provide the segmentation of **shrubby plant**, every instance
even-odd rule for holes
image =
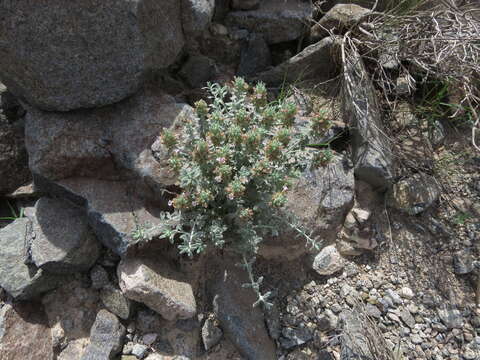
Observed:
[[[242,265],[248,272],[250,283],[243,286],[252,287],[259,297],[255,305],[271,306],[268,301],[269,293],[260,293],[261,278],[255,279],[252,268],[259,245],[266,235],[275,235],[285,219],[278,212],[287,203],[287,192],[293,181],[312,162],[321,165],[329,161],[332,152],[307,149],[308,139],[323,133],[329,124],[320,116],[313,119],[308,127],[300,129],[295,127],[296,105],[283,99],[272,103],[267,102],[267,89],[262,82],[252,88],[241,78],[236,78],[231,86],[221,86],[217,84],[208,84],[210,106],[203,99],[195,104],[197,119],[186,119],[180,134],[166,128],[161,135],[162,142],[169,154],[169,165],[178,177],[182,193],[176,196],[170,203],[174,210],[170,213],[164,213],[163,237],[179,242],[178,246],[180,253],[190,256],[200,253],[210,246],[228,249],[238,254]],[[291,226],[306,238],[312,246],[317,245],[298,224],[291,222]]]

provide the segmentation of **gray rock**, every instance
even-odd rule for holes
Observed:
[[[403,298],[409,300],[411,300],[414,296],[414,292],[408,287],[402,287],[399,291],[399,295]]]
[[[453,257],[453,267],[454,273],[460,275],[464,275],[470,273],[475,269],[474,258],[472,253],[468,250],[462,250],[455,253]]]
[[[96,265],[91,269],[90,273],[90,277],[92,285],[92,288],[96,289],[100,289],[108,285],[109,283],[109,278],[108,274],[104,268],[100,265]]]
[[[381,317],[381,313],[379,309],[375,306],[367,303],[365,306],[365,312],[371,317],[372,317],[376,319],[380,319]]]
[[[411,329],[413,329],[416,323],[415,319],[407,309],[402,309],[398,311],[398,315],[403,322]]]
[[[79,108],[94,107],[114,103],[136,92],[141,85],[144,72],[150,69],[164,68],[174,62],[184,43],[181,19],[180,0],[168,0],[160,2],[144,0],[135,1],[117,0],[103,1],[100,5],[93,0],[66,3],[50,0],[34,6],[27,0],[13,2],[1,2],[0,13],[9,14],[0,19],[0,64],[2,80],[14,94],[43,109],[65,111]]]
[[[209,317],[205,322],[202,328],[201,333],[202,338],[205,350],[209,350],[210,349],[219,343],[223,335],[223,331],[219,328],[215,320]]]
[[[42,304],[48,319],[48,325],[52,333],[52,337],[55,341],[55,347],[60,346],[62,352],[59,356],[58,360],[64,360],[79,359],[88,344],[90,331],[95,321],[96,317],[101,305],[97,291],[89,287],[84,283],[78,280],[73,280],[54,290],[48,293],[42,297]],[[69,345],[64,349],[65,344]]]
[[[220,274],[212,283],[212,289],[214,296],[214,311],[218,319],[226,337],[234,344],[242,356],[248,359],[252,359],[272,360],[277,359],[275,352],[275,345],[269,337],[265,326],[263,312],[257,307],[253,308],[252,306],[256,299],[254,292],[250,289],[241,287],[240,284],[248,282],[245,271],[233,265],[236,261],[225,259],[224,265],[220,265]]]
[[[290,58],[286,61],[271,69],[261,73],[255,78],[264,82],[270,85],[275,85],[279,86],[285,82],[295,83],[302,82],[315,82],[318,86],[318,82],[323,82],[331,79],[338,75],[339,71],[338,66],[338,53],[341,43],[339,37],[328,37],[315,44],[311,45],[304,49],[298,54]]]
[[[232,27],[245,28],[250,32],[263,34],[267,43],[272,44],[298,39],[306,33],[307,29],[305,25],[311,17],[313,8],[310,1],[286,0],[279,2],[276,0],[263,0],[260,4],[259,9],[247,11],[234,11],[229,13],[226,18],[226,24]]]
[[[150,346],[153,344],[154,344],[158,337],[158,335],[154,333],[150,333],[142,336],[142,342],[149,346]]]
[[[137,315],[135,319],[136,320],[135,324],[136,330],[142,333],[159,333],[161,328],[164,324],[164,320],[160,316],[160,315],[149,309],[145,310],[140,310]]]
[[[327,244],[334,241],[343,224],[345,217],[352,207],[354,199],[354,181],[353,168],[347,159],[339,155],[334,155],[333,159],[326,166],[308,170],[297,180],[287,194],[288,201],[283,211],[286,218],[290,218],[304,228],[311,238],[318,242]],[[271,258],[277,256],[292,257],[304,254],[307,250],[304,240],[298,237],[298,233],[290,228],[282,230],[279,238],[267,239],[262,245],[260,251],[263,256]]]
[[[335,360],[335,358],[333,354],[332,354],[327,350],[320,350],[317,355],[317,356],[316,360]]]
[[[108,286],[103,288],[100,292],[100,297],[105,307],[111,312],[116,315],[120,318],[125,320],[130,317],[131,309],[132,305],[130,300],[126,298],[120,290],[112,286]]]
[[[90,334],[90,342],[80,360],[97,360],[101,359],[103,360],[112,359],[121,351],[126,331],[124,326],[119,321],[116,316],[105,310],[100,310],[97,315],[95,322],[92,327]]]
[[[32,234],[32,225],[30,220],[26,218],[20,218],[0,230],[0,286],[8,292],[13,297],[18,300],[25,300],[55,288],[63,282],[64,278],[60,276],[47,273],[41,269],[38,269],[35,265],[28,263],[27,252],[27,245],[30,241]]]
[[[274,300],[273,306],[265,311],[265,321],[267,328],[269,334],[272,339],[277,340],[278,340],[281,334],[281,326],[280,313],[277,302],[275,301]]]
[[[196,55],[190,57],[184,65],[179,73],[181,77],[185,80],[190,87],[195,88],[200,88],[206,86],[206,84],[215,74],[216,68],[215,64],[213,60],[205,56],[201,55]]]
[[[43,197],[35,204],[35,213],[33,219],[33,230],[35,235],[31,245],[31,253],[32,259],[36,266],[48,272],[52,273],[65,274],[86,271],[91,268],[99,256],[100,246],[91,229],[88,224],[86,215],[84,211],[64,201]]]
[[[148,350],[148,347],[144,345],[140,344],[136,344],[133,346],[132,353],[133,355],[137,357],[135,358],[142,359],[145,357],[145,356]]]
[[[208,26],[213,18],[215,5],[215,0],[181,0],[183,30],[187,36],[192,36],[196,37],[200,35]]]
[[[390,297],[386,296],[379,299],[379,304],[378,304],[381,311],[384,313],[388,311],[388,309],[395,307],[393,302]]]
[[[25,114],[25,111],[16,97],[0,82],[0,109],[3,110],[3,114],[6,118],[9,123],[12,123],[18,120]],[[1,118],[1,111],[0,116]]]
[[[117,181],[107,181],[84,178],[75,178],[53,182],[39,176],[35,176],[35,183],[47,193],[67,199],[75,204],[86,208],[89,222],[99,241],[118,255],[123,256],[138,243],[148,239],[134,235],[140,228],[146,236],[153,236],[158,235],[158,229],[154,227],[160,223],[160,219],[154,216],[146,209],[143,201],[131,193],[132,183]]]
[[[252,10],[258,8],[260,4],[260,0],[233,0],[231,5],[233,9],[238,10]]]
[[[310,330],[306,328],[300,328],[302,327],[296,328],[286,327],[282,329],[282,337],[280,338],[280,342],[283,348],[287,349],[291,349],[297,346],[303,345],[307,342],[312,340],[313,336]]]
[[[51,360],[55,359],[53,350],[52,339],[46,320],[45,316],[40,309],[29,303],[14,304],[16,305],[4,304],[0,309],[0,358],[7,360],[15,360],[34,359]]]
[[[386,295],[392,300],[395,305],[399,305],[403,304],[403,301],[399,294],[395,291],[391,289],[387,289],[386,291]]]
[[[458,329],[462,328],[464,320],[462,315],[460,311],[456,309],[452,309],[445,308],[441,309],[438,309],[438,315],[441,320],[448,329]]]
[[[393,174],[392,153],[384,134],[381,116],[381,112],[374,88],[361,58],[358,53],[349,55],[343,74],[342,112],[345,122],[350,125],[352,136],[353,158],[356,177],[370,184],[379,190],[385,190],[391,185]]]
[[[24,128],[23,121],[16,121],[11,125],[0,111],[0,196],[9,193],[28,182],[31,178],[30,172],[28,168],[28,159],[24,137]]]
[[[311,40],[314,42],[321,40],[323,38],[328,36],[332,33],[338,34],[339,33],[343,33],[366,17],[371,11],[355,4],[337,4],[324,15],[322,17],[311,29]]]
[[[32,103],[50,110],[68,110],[78,107],[101,105],[110,102],[117,101],[137,90],[140,84],[143,57],[141,33],[135,19],[128,14],[132,9],[130,3],[125,1],[119,2],[109,1],[102,4],[96,12],[92,12],[97,5],[90,1],[65,5],[54,1],[45,2],[40,6],[33,6],[27,1],[17,1],[14,5],[4,2],[0,7],[0,11],[10,15],[0,21],[2,52],[0,63],[2,79],[15,94],[27,98]],[[71,33],[66,30],[72,28],[72,23],[77,32]],[[30,68],[28,72],[20,70],[24,68]],[[48,51],[54,45],[55,51]],[[32,32],[38,36],[32,37]]]
[[[342,270],[346,263],[345,259],[339,253],[334,245],[329,245],[321,250],[314,258],[312,267],[318,274],[323,275],[331,275]]]
[[[440,195],[440,188],[435,179],[431,176],[422,173],[418,173],[410,177],[402,180],[401,180],[394,185],[388,194],[387,199],[388,204],[393,207],[410,215],[415,215],[424,211],[433,205]]]
[[[126,258],[120,262],[117,270],[119,281],[119,285],[125,296],[133,300],[143,303],[166,319],[171,321],[179,319],[188,319],[193,317],[196,313],[196,303],[192,288],[186,281],[185,277],[171,268],[163,259],[131,258]]]
[[[266,70],[270,66],[272,62],[270,50],[262,35],[255,34],[251,34],[247,42],[243,48],[241,53],[241,57],[239,67],[237,72],[239,76],[249,76],[254,75],[260,72]]]
[[[336,329],[338,324],[338,320],[337,316],[335,316],[331,310],[327,309],[328,310],[325,310],[324,314],[317,318],[317,322],[318,328],[321,331],[331,331]]]
[[[151,147],[164,127],[179,126],[183,119],[192,117],[192,108],[185,104],[176,104],[173,98],[147,89],[120,103],[103,108],[63,113],[46,112],[32,108],[27,112],[26,127],[26,143],[29,156],[29,166],[33,173],[51,180],[79,177],[89,177],[99,179],[118,179],[120,170],[122,177],[132,178],[132,172],[147,185],[154,188],[175,183],[165,165],[161,163],[153,155]]]
[[[424,341],[423,340],[418,334],[412,334],[410,337],[411,342],[416,345],[420,344]]]
[[[370,325],[364,321],[355,311],[343,311],[340,316],[342,326],[341,347],[341,360],[355,359],[370,360],[374,359],[369,347],[369,340],[373,340],[365,338],[365,327]]]

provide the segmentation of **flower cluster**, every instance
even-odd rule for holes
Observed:
[[[202,251],[210,244],[217,246],[226,246],[240,254],[251,276],[251,259],[257,252],[258,245],[264,236],[277,231],[279,218],[273,214],[287,203],[287,194],[293,179],[299,175],[307,162],[312,160],[311,151],[306,151],[305,146],[308,142],[304,133],[295,128],[296,105],[287,101],[267,102],[267,88],[261,82],[252,88],[241,78],[236,78],[231,85],[208,84],[210,105],[202,99],[195,104],[196,119],[186,119],[181,133],[176,134],[169,130],[162,131],[161,139],[170,156],[169,166],[177,175],[183,192],[170,202],[174,212],[167,216],[177,220],[165,228],[164,235],[172,240],[180,238],[179,252],[191,255]],[[262,300],[267,298],[258,292],[259,284],[252,280],[252,285]],[[321,124],[315,124],[315,130],[320,131]]]

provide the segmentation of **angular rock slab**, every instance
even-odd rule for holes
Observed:
[[[186,282],[184,276],[171,268],[166,262],[161,259],[133,258],[126,258],[121,261],[118,267],[117,272],[119,280],[119,285],[125,296],[135,301],[143,303],[166,319],[171,321],[181,319],[188,319],[193,317],[196,313],[196,302],[191,285]]]
[[[4,304],[0,311],[0,358],[3,360],[19,360],[32,359],[53,360],[54,356],[51,336],[44,317],[37,307],[30,304],[16,304],[14,308],[11,304]]]
[[[0,1],[0,78],[15,95],[42,109],[60,111],[101,106],[117,102],[134,93],[140,88],[146,70],[166,67],[174,62],[184,43],[181,20],[180,2],[176,0],[155,1],[151,0],[128,1],[124,0],[108,0],[100,2],[93,0],[70,2],[51,0],[34,3],[28,0]]]
[[[7,291],[11,296],[17,300],[26,300],[57,287],[64,279],[60,276],[49,274],[32,264],[26,264],[28,253],[28,244],[32,235],[32,225],[30,220],[26,218],[20,218],[0,230],[0,287]]]
[[[290,222],[296,223],[317,242],[325,245],[334,241],[344,222],[346,216],[353,206],[354,202],[354,176],[352,164],[343,156],[335,155],[331,162],[324,167],[306,171],[294,184],[287,194],[288,201],[283,211]],[[260,254],[267,258],[285,257],[291,259],[301,256],[308,252],[305,239],[296,231],[286,225],[278,237],[268,239],[260,246]]]
[[[391,148],[387,141],[382,122],[381,111],[375,91],[362,59],[357,52],[348,53],[343,75],[342,109],[345,122],[350,126],[352,135],[353,157],[356,177],[368,183],[381,191],[387,189],[391,184],[394,174]]]
[[[354,4],[337,4],[324,15],[322,17],[311,29],[311,40],[316,41],[328,36],[331,33],[343,33],[350,27],[358,23],[370,13],[370,10]]]
[[[275,345],[268,335],[265,324],[263,312],[257,307],[252,306],[257,299],[255,294],[252,289],[242,288],[240,284],[248,283],[248,279],[243,269],[233,266],[236,261],[233,258],[230,264],[225,261],[226,266],[220,266],[220,274],[212,284],[213,304],[215,313],[226,336],[234,345],[243,357],[253,360],[255,359],[270,360],[277,359],[275,352]]]
[[[135,237],[135,232],[141,228],[151,237],[159,235],[159,231],[155,226],[160,224],[160,219],[147,210],[143,201],[138,198],[133,185],[127,182],[98,180],[86,178],[74,178],[53,182],[39,176],[35,176],[35,182],[37,186],[47,193],[66,199],[79,206],[85,207],[89,223],[100,242],[118,255],[123,256],[140,241],[147,240]]]
[[[177,104],[172,97],[150,91],[143,91],[133,97],[115,105],[97,109],[59,113],[45,112],[33,108],[29,110],[26,123],[26,143],[29,154],[29,165],[32,172],[52,180],[74,177],[90,177],[102,179],[116,179],[119,175],[119,168],[125,172],[122,176],[131,178],[133,174],[149,184],[173,183],[165,164],[161,165],[154,157],[150,147],[159,136],[163,128],[173,126],[183,119],[194,117],[191,107],[185,104]]]
[[[262,34],[269,44],[273,44],[298,39],[306,33],[307,29],[306,25],[311,17],[313,9],[312,5],[310,1],[293,0],[262,0],[259,9],[246,11],[235,11],[231,12],[227,15],[226,22],[228,26],[247,29],[250,32]]]
[[[31,176],[28,166],[28,158],[25,145],[23,121],[18,121],[12,124],[8,123],[0,109],[0,194],[3,195],[13,191],[30,180]]]
[[[286,81],[292,83],[313,81],[317,84],[334,78],[339,72],[338,68],[339,52],[341,42],[339,37],[328,37],[318,42],[309,46],[304,49],[298,54],[279,65],[269,70],[260,73],[255,79],[260,80],[270,85],[280,85]]]
[[[80,360],[103,360],[112,359],[121,351],[126,331],[125,327],[120,323],[116,316],[105,310],[100,310],[97,315],[95,322],[91,328],[90,337],[90,342]]]
[[[62,274],[86,271],[91,268],[96,261],[100,253],[100,246],[88,223],[86,215],[84,211],[64,201],[44,197],[37,201],[35,208],[35,215],[33,218],[33,231],[35,235],[31,245],[31,253],[32,259],[36,266],[49,272]]]

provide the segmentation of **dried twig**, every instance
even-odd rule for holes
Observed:
[[[379,55],[387,55],[391,60],[396,62],[401,73],[405,74],[408,79],[412,78],[412,73],[423,73],[424,80],[432,78],[452,85],[462,92],[461,100],[457,109],[452,116],[456,116],[460,110],[467,110],[472,114],[474,121],[472,128],[472,143],[476,150],[480,151],[480,147],[476,142],[476,133],[480,124],[479,117],[477,110],[480,104],[479,78],[480,74],[480,23],[476,9],[466,6],[461,7],[445,4],[432,10],[425,11],[414,10],[405,15],[393,14],[387,14],[375,17],[370,24],[361,24],[345,35],[344,44],[357,47],[364,58],[378,62],[374,70],[377,82],[385,93],[385,98],[388,102],[396,85],[378,60]]]

